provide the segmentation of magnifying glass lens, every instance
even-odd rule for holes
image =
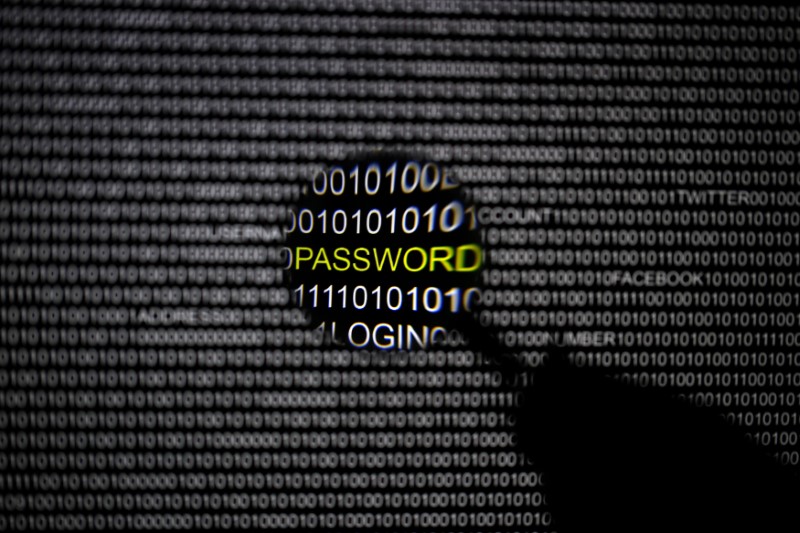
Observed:
[[[306,186],[287,230],[286,268],[294,301],[309,313],[314,327],[320,327],[333,343],[355,348],[415,350],[446,343],[458,325],[463,323],[478,302],[480,275],[484,260],[475,208],[466,202],[461,186],[446,167],[427,159],[391,152],[374,152],[319,169]]]

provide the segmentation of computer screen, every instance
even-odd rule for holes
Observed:
[[[487,0],[307,1],[204,0],[4,1],[0,17],[0,531],[98,530],[557,531],[543,466],[519,448],[519,404],[531,377],[558,345],[575,368],[591,368],[639,388],[654,389],[727,421],[787,472],[797,472],[800,389],[800,126],[800,9],[786,5]],[[342,182],[314,180],[347,158],[376,151],[409,154],[409,183],[433,184],[435,166],[456,178],[479,237],[451,244],[416,235],[442,269],[479,265],[480,304],[472,328],[490,331],[499,346],[527,370],[507,383],[493,358],[456,333],[441,345],[397,345],[408,334],[393,330],[393,345],[366,326],[350,344],[322,335],[298,303],[286,261],[287,232],[305,191]],[[357,292],[358,274],[350,270],[350,303],[413,297],[429,310],[448,305],[447,286],[415,293],[398,281],[371,279]],[[390,220],[365,197],[346,214],[308,212],[302,223],[354,224],[355,209],[363,209],[364,226]],[[395,211],[396,228],[450,228],[460,208],[439,212]],[[329,281],[318,281],[314,295],[322,298]]]

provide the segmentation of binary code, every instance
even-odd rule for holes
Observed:
[[[508,352],[534,372],[555,344],[567,348],[572,366],[599,369],[623,381],[685,399],[735,424],[787,470],[800,471],[800,170],[800,9],[788,6],[544,1],[338,0],[331,2],[159,0],[4,2],[0,8],[0,531],[169,530],[556,531],[559,523],[548,504],[548,477],[517,445],[519,386],[507,387],[494,364],[465,338],[431,350],[356,350],[329,342],[296,304],[282,251],[289,227],[310,222],[295,215],[302,189],[319,170],[356,153],[385,148],[423,154],[458,176],[478,224],[483,251],[481,309],[474,326],[491,330]],[[427,218],[396,212],[395,228],[427,227]],[[360,209],[362,230],[392,221],[374,216],[366,199]],[[311,220],[340,230],[342,216],[318,219]]]

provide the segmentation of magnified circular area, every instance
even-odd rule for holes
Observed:
[[[480,273],[484,260],[474,206],[466,204],[459,184],[445,167],[435,162],[396,153],[375,152],[320,169],[312,178],[292,215],[287,234],[285,253],[292,293],[296,303],[308,311],[315,325],[321,327],[334,343],[360,348],[409,350],[425,348],[441,341],[471,312],[479,297]]]

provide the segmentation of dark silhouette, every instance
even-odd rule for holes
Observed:
[[[517,413],[517,429],[521,447],[545,475],[556,529],[563,533],[612,531],[617,532],[800,532],[800,492],[796,478],[716,414],[672,398],[664,392],[621,383],[593,369],[576,368],[568,362],[568,349],[552,346],[548,363],[534,370],[532,384],[525,391]],[[502,356],[503,350],[486,332],[473,327],[469,329],[483,354],[493,354],[506,378],[525,370],[513,358]]]

